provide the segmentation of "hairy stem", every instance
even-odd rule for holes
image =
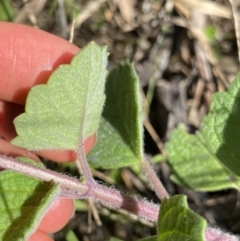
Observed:
[[[166,197],[167,199],[169,196],[169,195],[159,178],[158,178],[156,174],[152,168],[150,164],[147,160],[143,160],[142,163],[142,167],[145,174],[146,174],[148,179],[152,185],[154,190],[156,194],[159,198],[161,200],[162,200]]]
[[[239,241],[239,237],[231,235],[227,233],[225,233],[220,230],[213,228],[207,227],[205,231],[205,237],[206,241]]]
[[[146,217],[150,220],[155,222],[158,220],[159,206],[131,196],[121,193],[117,190],[111,189],[111,193],[107,187],[101,185],[97,185],[97,186],[93,191],[93,195],[92,195],[95,199],[108,206],[116,208],[121,208],[136,214],[141,217],[145,218]]]
[[[63,194],[64,195],[70,198],[77,198],[81,199],[90,197],[111,208],[117,209],[119,208],[124,209],[146,219],[156,222],[158,221],[159,206],[156,205],[143,200],[140,200],[134,197],[121,193],[117,190],[112,189],[96,183],[97,184],[90,188],[86,182],[86,184],[80,183],[77,179],[46,169],[39,168],[35,166],[26,164],[15,159],[8,157],[0,155],[0,167],[5,169],[9,169],[44,181],[53,181],[61,186]],[[205,231],[205,237],[206,241],[237,241],[240,239],[238,237],[225,233],[220,230],[208,227],[207,227]]]
[[[121,208],[131,212],[139,216],[152,221],[156,222],[158,218],[159,206],[148,202],[143,200],[138,200],[138,199],[125,194],[121,193],[117,190],[110,188],[104,186],[96,183],[94,185],[87,183],[80,183],[77,179],[55,172],[51,170],[39,168],[35,166],[24,163],[12,158],[0,155],[0,167],[5,169],[9,169],[44,181],[54,181],[55,183],[60,185],[63,191],[63,196],[67,196],[71,198],[77,198],[81,199],[90,197],[111,208],[117,209]]]
[[[81,143],[79,148],[77,152],[78,160],[76,160],[78,169],[82,168],[81,169],[80,171],[79,169],[80,174],[82,170],[82,173],[85,178],[87,183],[93,185],[95,184],[95,182],[93,178],[87,161],[86,158],[85,152],[83,147],[83,143]],[[79,166],[78,164],[80,164],[80,168]]]

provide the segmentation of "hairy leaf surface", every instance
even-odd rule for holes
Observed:
[[[106,47],[101,47],[92,42],[83,49],[80,53],[75,56],[70,65],[62,65],[52,74],[47,84],[35,86],[31,90],[28,95],[26,104],[25,113],[16,118],[14,122],[18,136],[11,142],[14,144],[30,150],[38,150],[61,149],[76,150],[79,144],[85,139],[96,131],[98,127],[103,105],[105,100],[104,90],[106,73],[107,57]]]
[[[195,241],[204,241],[204,231],[206,227],[206,221],[201,217],[189,209],[187,205],[186,196],[182,195],[178,195],[167,199],[165,198],[162,203],[159,215],[158,228],[158,236],[157,240],[160,241],[173,241],[171,240],[184,241],[188,240]]]
[[[106,169],[111,168],[116,168],[130,165],[137,162],[141,161],[143,154],[143,138],[142,129],[141,108],[139,92],[139,81],[134,69],[130,63],[127,62],[116,67],[108,76],[106,86],[106,103],[103,112],[98,133],[98,141],[93,151],[88,156],[89,163],[95,167],[102,167]]]
[[[240,73],[235,79],[227,91],[222,93],[218,93],[213,96],[211,104],[211,108],[209,113],[205,119],[203,123],[203,127],[201,131],[202,136],[210,150],[216,155],[221,162],[233,172],[239,176],[240,176],[240,150],[239,146],[240,140]]]
[[[0,172],[0,240],[9,241],[22,241],[29,237],[36,228],[41,220],[46,211],[48,207],[55,198],[59,192],[58,186],[52,183],[40,181],[35,179],[13,171],[8,170],[4,170]],[[33,161],[29,159],[25,158],[19,158],[20,160],[33,165],[43,168],[43,165],[37,164]]]
[[[186,188],[202,191],[214,191],[221,190],[227,188],[239,188],[240,180],[237,176],[232,173],[221,164],[218,160],[206,147],[203,143],[198,135],[191,135],[185,132],[181,126],[173,131],[170,141],[167,143],[166,148],[168,152],[168,161],[170,165],[173,172],[171,179],[176,183]]]

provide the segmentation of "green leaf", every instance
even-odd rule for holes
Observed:
[[[140,97],[139,92],[139,81],[134,69],[128,61],[123,64],[121,64],[111,71],[107,79],[106,88],[106,103],[103,112],[98,133],[98,141],[93,151],[88,156],[88,160],[93,167],[102,167],[106,169],[111,168],[116,168],[130,165],[141,161],[143,156],[143,140]]]
[[[48,182],[39,181],[35,179],[10,170],[4,170],[0,172],[0,240],[7,241],[22,241],[27,239],[37,227],[43,216],[47,210],[51,202],[55,199],[59,192],[58,186],[52,183]],[[29,159],[25,158],[19,158],[19,160],[31,164],[33,164],[41,168],[44,166],[40,164],[37,164],[33,161]]]
[[[221,162],[234,173],[240,176],[240,150],[239,146],[240,140],[240,75],[239,73],[233,82],[227,92],[219,93],[215,94],[212,99],[210,111],[203,123],[203,126],[201,132],[202,138],[205,140],[206,144],[212,153],[214,153]]]
[[[7,0],[0,0],[0,20],[3,21],[12,21],[13,19],[13,9],[11,5],[11,1]]]
[[[69,241],[79,241],[79,240],[75,233],[70,229],[67,231],[66,238],[66,240]]]
[[[75,211],[82,212],[86,212],[90,209],[89,208],[87,204],[84,200],[80,200],[79,199],[75,200]]]
[[[16,118],[14,122],[18,135],[12,142],[14,144],[30,150],[40,150],[59,149],[76,150],[81,142],[96,131],[98,127],[103,105],[105,100],[104,89],[106,73],[107,57],[106,47],[101,47],[91,41],[79,54],[75,56],[70,65],[62,65],[52,74],[47,84],[35,86],[31,90],[28,95],[26,104],[25,113]]]
[[[191,135],[185,132],[181,126],[180,126],[172,132],[170,141],[166,144],[166,148],[168,152],[168,161],[173,172],[171,179],[176,183],[186,188],[202,191],[212,191],[221,190],[227,188],[234,188],[239,189],[240,179],[238,178],[224,167],[217,159],[214,155],[210,153],[199,138],[199,136]]]
[[[158,228],[158,236],[157,240],[160,241],[173,241],[171,240],[184,241],[188,240],[195,241],[205,241],[204,235],[204,231],[206,227],[206,221],[201,217],[189,209],[186,200],[186,196],[182,195],[178,195],[170,198],[165,198],[162,203],[159,215]]]

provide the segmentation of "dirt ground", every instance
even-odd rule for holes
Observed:
[[[66,39],[81,47],[93,40],[102,45],[107,45],[110,53],[109,64],[109,70],[119,62],[128,58],[134,63],[141,82],[143,99],[145,106],[145,149],[149,158],[165,151],[164,144],[169,138],[173,129],[180,123],[184,123],[189,132],[193,133],[199,129],[202,120],[208,111],[212,94],[218,91],[225,91],[239,70],[240,46],[240,0],[138,0],[56,0],[52,1],[48,0],[16,1],[11,1],[9,15],[5,20],[24,24],[36,27]],[[66,240],[66,234],[70,229],[76,234],[79,240],[90,241],[104,241],[113,236],[129,241],[155,234],[155,225],[143,220],[139,220],[120,212],[110,210],[95,204],[101,219],[93,218],[92,213],[94,209],[90,201],[86,207],[80,202],[74,217],[66,228],[55,235],[55,240],[61,241]],[[166,163],[158,163],[154,167],[171,195],[182,193],[186,194],[191,208],[206,218],[209,224],[240,235],[240,211],[239,192],[232,190],[210,193],[203,193],[184,189],[173,184],[169,179],[170,171]],[[114,174],[117,179],[116,186],[130,193],[140,194],[150,200],[158,202],[154,194],[143,179],[139,178],[131,168],[125,168]],[[94,174],[97,178],[112,182],[106,178],[114,172],[101,172],[96,170]]]

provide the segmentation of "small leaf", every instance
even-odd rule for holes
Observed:
[[[217,159],[214,155],[210,153],[199,138],[199,136],[191,135],[185,132],[181,126],[173,131],[170,141],[166,144],[166,148],[168,152],[168,161],[173,172],[171,179],[176,183],[186,188],[202,191],[214,191],[221,190],[227,188],[234,188],[238,189],[240,184],[240,179],[238,178],[223,166]]]
[[[220,93],[214,94],[213,98],[212,98],[210,111],[203,123],[203,126],[201,132],[202,136],[211,152],[215,154],[220,161],[228,168],[233,172],[239,176],[240,176],[240,150],[239,146],[240,140],[240,80],[240,75],[239,73],[229,88],[227,92]]]
[[[32,233],[36,228],[47,210],[51,202],[55,199],[59,192],[58,186],[48,182],[39,181],[35,179],[10,170],[4,170],[0,172],[0,240],[9,241],[19,241],[26,240]],[[25,158],[19,158],[19,160],[36,165],[41,168],[44,167],[40,164],[37,164],[33,161],[29,159]]]
[[[35,86],[30,91],[27,98],[25,113],[16,118],[14,122],[18,135],[11,143],[15,144],[30,150],[38,150],[61,149],[76,150],[81,142],[97,130],[102,109],[105,99],[104,91],[105,79],[107,73],[106,69],[107,61],[107,56],[106,47],[100,47],[92,42],[83,49],[79,54],[75,56],[70,65],[62,65],[52,74],[47,84]]]
[[[182,195],[178,195],[167,199],[165,198],[162,203],[159,215],[158,226],[158,236],[157,241],[170,241],[172,240],[183,241],[189,240],[194,241],[204,241],[204,231],[206,227],[206,221],[201,217],[189,209],[188,208],[186,200],[186,196]]]
[[[93,167],[102,167],[106,169],[111,168],[116,168],[130,165],[134,163],[140,162],[143,156],[143,136],[142,129],[141,108],[139,90],[139,81],[134,69],[128,61],[123,64],[121,64],[110,73],[107,79],[106,88],[106,103],[103,112],[98,133],[98,141],[93,151],[88,156],[88,160]]]

